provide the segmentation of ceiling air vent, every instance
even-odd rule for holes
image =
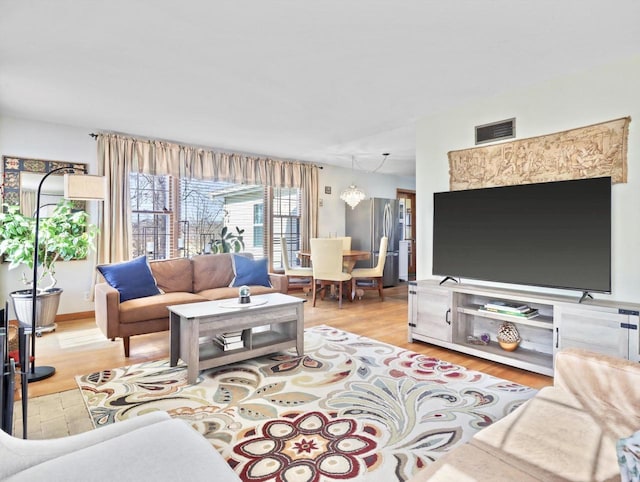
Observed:
[[[475,143],[476,145],[493,141],[507,139],[515,137],[515,118],[509,119],[482,125],[475,127]]]

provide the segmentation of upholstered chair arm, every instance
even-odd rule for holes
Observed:
[[[273,273],[269,273],[269,279],[271,284],[274,289],[281,293],[286,294],[288,290],[288,278],[286,275]]]
[[[119,292],[107,283],[99,283],[95,285],[95,313],[96,323],[107,338],[114,338],[119,336]]]
[[[165,421],[170,419],[167,413],[158,411],[124,421],[72,436],[57,439],[43,440],[27,440],[16,438],[0,431],[0,480],[4,480],[8,477],[28,468],[47,461],[79,450],[131,432],[142,427]]]
[[[640,404],[640,365],[636,362],[575,348],[562,350],[556,355],[554,373],[554,385],[567,391],[579,399],[586,409],[594,413],[603,415],[609,426],[629,425],[640,428],[640,415],[638,411]],[[622,415],[626,420],[615,420]]]

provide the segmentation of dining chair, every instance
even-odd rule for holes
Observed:
[[[351,279],[351,275],[342,271],[343,257],[343,241],[336,238],[313,238],[310,240],[311,254],[311,259],[313,275],[313,305],[315,308],[318,288],[316,283],[320,284],[319,290],[322,291],[328,286],[338,284],[338,296],[339,308],[342,308],[343,284]],[[321,294],[322,299],[325,294]]]
[[[298,267],[292,268],[289,262],[287,246],[285,236],[280,238],[281,243],[282,265],[283,263],[284,270],[288,280],[295,279],[310,279],[309,283],[300,285],[304,288],[312,289],[314,285],[313,282],[313,272],[311,267]]]
[[[334,239],[337,239],[342,240],[343,246],[343,250],[346,251],[350,251],[351,249],[351,240],[352,240],[351,236],[345,236],[343,237],[338,237]],[[343,260],[343,271],[348,272],[349,272],[349,263]]]
[[[341,237],[334,238],[341,240],[343,243],[343,250],[347,251],[350,250],[351,250],[351,240],[352,240],[351,236],[345,236]]]
[[[377,289],[381,300],[384,301],[383,286],[383,275],[387,249],[388,245],[388,237],[382,237],[380,241],[379,254],[378,261],[375,267],[371,268],[357,268],[352,270],[351,275],[351,292],[353,297],[356,293],[356,289]],[[363,281],[365,280],[370,281],[374,284],[357,284],[358,281]],[[359,295],[359,299],[363,298]]]

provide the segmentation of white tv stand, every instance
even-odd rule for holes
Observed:
[[[561,348],[578,347],[640,362],[640,305],[613,301],[587,300],[578,304],[579,298],[464,284],[447,283],[439,286],[437,279],[409,282],[409,322],[408,335],[409,341],[421,341],[535,372],[552,376],[554,355]],[[530,319],[479,310],[489,300],[518,301],[537,309],[540,315]],[[516,324],[522,340],[518,348],[513,353],[501,349],[496,340],[497,329],[504,320]],[[487,346],[469,343],[468,336],[478,337],[483,333],[489,333],[491,341]]]

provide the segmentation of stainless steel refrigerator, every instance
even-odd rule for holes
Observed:
[[[357,262],[356,267],[363,268],[373,267],[378,263],[380,239],[384,236],[388,236],[389,240],[384,269],[383,283],[385,287],[398,285],[399,279],[399,242],[400,238],[399,203],[397,199],[372,198],[362,201],[353,209],[346,204],[345,229],[346,235],[352,237],[352,249],[370,251],[371,255],[369,260]]]

